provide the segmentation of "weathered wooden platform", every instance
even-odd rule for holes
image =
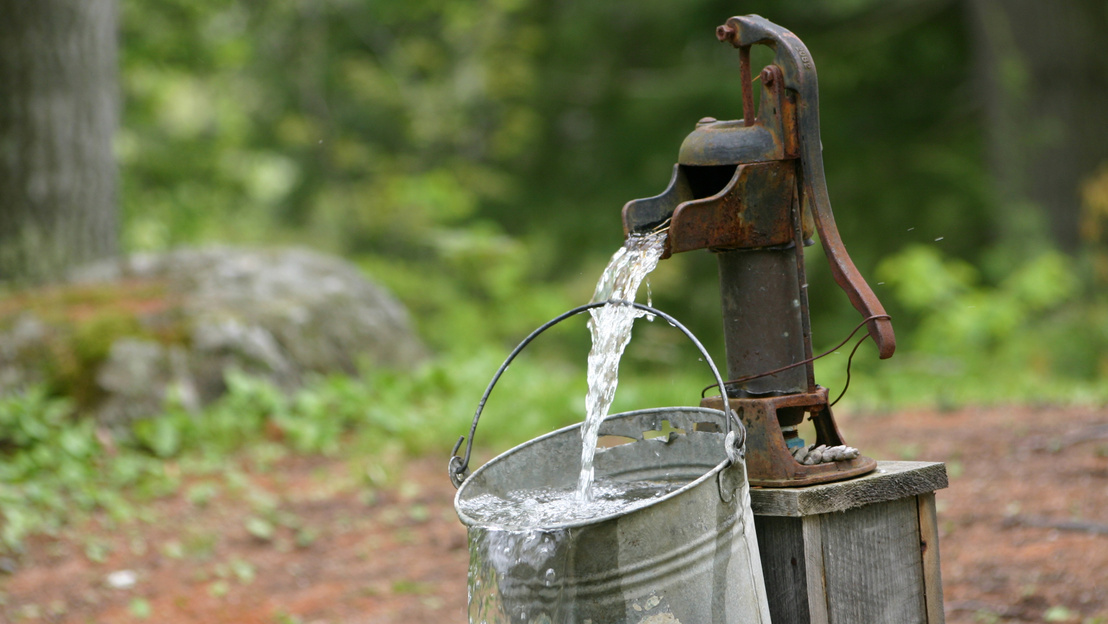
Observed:
[[[935,462],[879,461],[876,472],[846,481],[789,489],[751,488],[751,500],[772,620],[775,624],[913,624],[942,624],[944,619],[934,492],[948,486],[945,464]]]

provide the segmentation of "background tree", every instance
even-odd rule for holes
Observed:
[[[115,0],[1,0],[0,5],[0,137],[0,280],[39,280],[56,276],[72,265],[114,254],[117,248],[116,169],[112,146],[117,124],[117,20]]]
[[[1108,157],[1108,123],[1104,120],[1108,105],[1108,5],[1102,0],[1074,0],[1046,5],[1031,0],[969,0],[977,89],[984,106],[983,125],[988,142],[988,162],[999,193],[995,222],[1001,235],[1019,248],[1051,242],[1071,253],[1079,247],[1080,187]]]

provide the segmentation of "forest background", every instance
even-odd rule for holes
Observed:
[[[240,424],[204,428],[171,404],[157,425],[139,423],[131,441],[139,451],[166,458],[197,448],[230,448],[280,410],[302,415],[306,450],[329,449],[343,428],[373,421],[411,450],[445,452],[465,427],[482,388],[509,349],[538,324],[587,299],[606,260],[622,242],[621,205],[664,190],[681,141],[700,117],[741,117],[737,52],[715,40],[713,29],[731,14],[757,13],[790,29],[806,43],[819,69],[822,139],[832,205],[847,249],[894,319],[901,346],[895,358],[879,363],[870,345],[856,356],[848,410],[885,410],[920,404],[941,407],[999,403],[1102,404],[1108,397],[1108,128],[1107,2],[1087,0],[1050,4],[1011,0],[801,0],[593,2],[393,0],[354,1],[125,0],[101,3],[117,15],[120,124],[114,136],[119,176],[115,254],[217,244],[311,246],[352,260],[405,303],[435,356],[415,374],[370,370],[353,382],[323,380],[292,400],[241,379],[229,383],[232,398],[210,412]],[[59,521],[81,478],[105,478],[84,450],[49,460],[38,449],[98,444],[91,428],[66,434],[64,398],[50,389],[4,400],[0,450],[7,452],[5,542],[15,545],[28,528]],[[500,444],[579,420],[587,331],[562,328],[514,366],[488,440]],[[617,409],[693,402],[707,375],[679,334],[666,326],[642,323],[625,367]],[[653,304],[681,319],[723,361],[716,269],[710,253],[692,253],[666,260],[651,278]],[[814,247],[807,254],[816,351],[835,345],[859,320]],[[837,391],[845,382],[845,351],[820,361],[816,379]],[[118,502],[90,487],[85,502],[91,507]],[[317,412],[304,407],[303,396],[321,397]],[[755,64],[768,62],[768,52],[755,50]]]
[[[876,368],[872,350],[857,360],[862,373],[882,371],[855,389],[861,400],[948,402],[1103,398],[1108,368],[1108,122],[1108,58],[1104,54],[1108,4],[1087,0],[1043,8],[1031,2],[907,0],[746,1],[600,3],[499,0],[484,2],[403,1],[259,2],[133,0],[121,3],[122,126],[118,136],[124,250],[139,251],[218,242],[310,245],[352,258],[408,304],[425,339],[441,354],[506,348],[539,323],[587,298],[605,260],[621,243],[620,206],[664,190],[679,144],[699,117],[741,117],[736,53],[713,38],[713,27],[734,13],[758,13],[795,31],[808,46],[819,68],[823,147],[833,207],[847,248],[894,318],[902,346],[897,358]],[[716,271],[710,254],[690,254],[667,261],[652,279],[654,302],[683,320],[709,345],[721,345]],[[813,322],[817,348],[834,345],[858,321],[817,250],[809,250]],[[651,329],[640,361],[670,368],[681,338]],[[841,380],[843,360],[825,363],[830,386]],[[587,339],[581,331],[567,342],[576,359]],[[769,61],[768,51],[756,49],[755,63]]]

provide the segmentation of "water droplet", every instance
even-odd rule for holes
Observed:
[[[910,227],[906,230],[908,231],[909,231],[909,232],[914,230],[916,228],[912,227]]]
[[[937,242],[941,241],[945,238],[942,236],[940,236],[934,239],[936,243]]]

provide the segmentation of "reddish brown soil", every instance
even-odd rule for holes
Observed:
[[[389,485],[372,490],[350,460],[287,458],[261,469],[245,458],[242,478],[212,477],[191,481],[179,495],[146,505],[146,519],[112,526],[104,519],[84,524],[59,538],[35,538],[10,575],[0,574],[0,621],[218,623],[465,623],[467,553],[464,530],[455,517],[443,457],[391,463]],[[946,461],[952,486],[938,494],[942,566],[947,622],[1108,622],[1108,410],[1017,408],[838,416],[849,441],[876,458]],[[123,569],[135,573],[132,587],[112,588],[108,576]]]

